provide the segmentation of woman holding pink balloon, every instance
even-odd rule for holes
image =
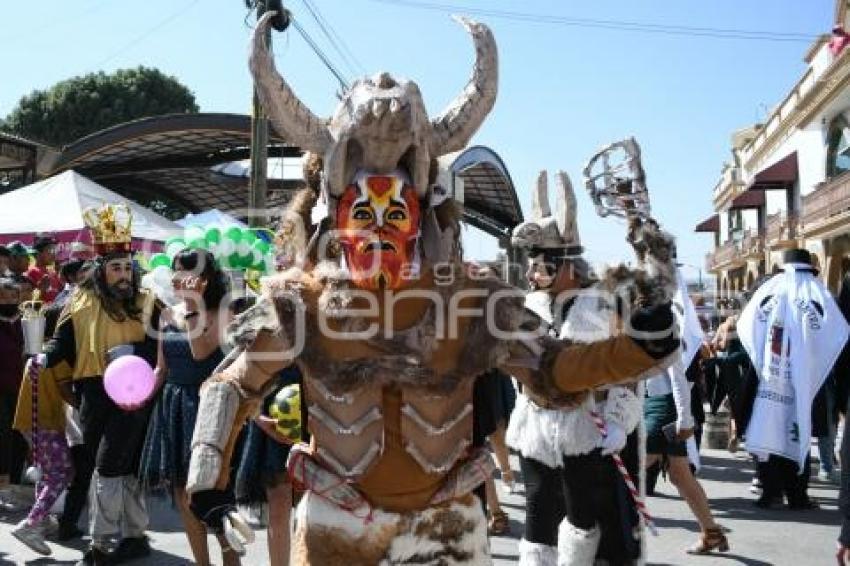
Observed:
[[[157,378],[156,388],[160,392],[154,408],[143,451],[140,469],[140,479],[148,490],[166,490],[170,492],[181,514],[196,564],[210,564],[206,527],[192,513],[184,486],[188,469],[193,430],[196,422],[200,386],[224,357],[220,345],[221,328],[228,320],[227,310],[223,303],[227,290],[226,277],[209,251],[188,247],[175,255],[172,265],[173,273],[172,284],[178,304],[163,311],[161,335],[156,372]],[[219,533],[224,565],[239,564],[238,555]]]

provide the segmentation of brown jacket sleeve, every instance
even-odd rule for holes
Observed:
[[[661,362],[651,356],[633,340],[625,334],[611,339],[589,344],[577,344],[566,346],[558,351],[550,368],[553,383],[560,390],[566,392],[577,392],[592,389],[605,385],[637,380],[657,370]]]
[[[531,360],[531,353],[527,351],[507,361],[502,369],[515,377],[535,395],[557,405],[572,406],[581,398],[576,396],[604,385],[636,381],[654,373],[667,366],[669,357],[658,359],[651,356],[626,334],[616,337],[587,344],[571,344],[554,340],[547,340],[543,352],[539,357],[539,366],[534,369],[517,364],[518,360]]]

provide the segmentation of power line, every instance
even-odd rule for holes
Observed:
[[[37,28],[29,28],[24,32],[19,35],[5,38],[4,41],[10,43],[16,43],[25,39],[31,39],[40,32],[59,26],[66,26],[71,23],[81,20],[99,11],[112,3],[108,0],[104,0],[90,6],[87,10],[75,13],[74,15],[67,18],[56,18]]]
[[[551,14],[539,14],[504,10],[475,8],[462,5],[408,0],[370,0],[374,2],[416,9],[454,13],[458,12],[482,16],[534,23],[575,27],[593,28],[669,35],[707,37],[721,39],[734,39],[758,41],[795,42],[811,42],[819,35],[796,32],[783,32],[759,30],[730,29],[662,24],[628,21],[565,17]]]
[[[305,0],[311,4],[321,20],[326,24],[332,34],[342,46],[345,52],[349,55],[351,59],[356,65],[362,74],[366,74],[367,71],[355,55],[352,49],[350,49],[348,45],[336,30],[323,15],[313,0]]]
[[[349,85],[345,78],[311,37],[294,17],[291,18],[291,23],[328,69],[335,77],[337,79],[344,90],[349,90]]]
[[[363,67],[354,55],[342,38],[321,13],[319,9],[312,0],[301,0],[314,19],[322,32],[331,44],[334,49],[352,73],[355,75],[359,72],[365,74]]]
[[[119,55],[125,52],[146,39],[176,19],[200,1],[198,0],[192,0],[187,3],[160,21],[152,27],[113,52],[95,65],[95,67],[101,67]]]

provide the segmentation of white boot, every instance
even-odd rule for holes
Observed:
[[[519,543],[519,566],[557,566],[558,562],[557,558],[558,554],[558,549],[553,546],[530,542],[522,538]]]
[[[594,562],[601,535],[601,530],[597,526],[588,531],[577,528],[566,519],[560,523],[558,537],[559,541],[558,548],[558,566],[592,566]]]
[[[47,556],[51,555],[52,551],[45,541],[42,529],[40,525],[35,526],[31,526],[27,524],[26,520],[23,520],[12,529],[11,534],[21,542],[35,552],[42,555]]]

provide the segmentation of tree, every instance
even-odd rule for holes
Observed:
[[[45,90],[37,90],[22,98],[12,112],[6,118],[2,129],[20,136],[55,146],[63,146],[86,135],[120,123],[145,117],[173,113],[195,113],[199,110],[193,93],[175,78],[164,74],[156,69],[140,66],[134,69],[123,69],[111,74],[100,72],[64,80]]]

